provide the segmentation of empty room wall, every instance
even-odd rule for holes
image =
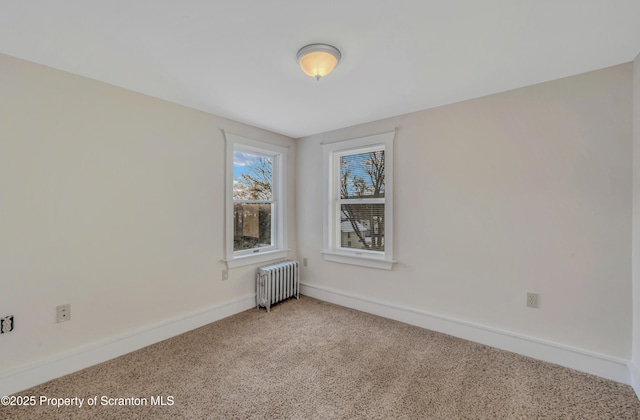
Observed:
[[[377,304],[381,311],[400,309],[409,314],[421,313],[429,320],[443,320],[475,328],[479,333],[498,332],[504,337],[524,337],[522,348],[534,343],[572,349],[613,360],[627,373],[624,362],[630,358],[632,313],[631,282],[632,94],[632,67],[630,63],[494,95],[299,139],[297,198],[299,254],[309,262],[302,275],[308,294]],[[322,257],[323,238],[322,155],[321,143],[345,140],[395,130],[395,256],[398,262],[390,272],[326,261]],[[540,307],[535,310],[524,305],[527,291],[540,293]]]
[[[231,302],[230,312],[253,306],[255,265],[231,270],[229,280],[222,281],[224,250],[224,139],[222,130],[291,148],[288,186],[291,196],[289,214],[294,221],[294,175],[295,143],[289,138],[160,100],[0,54],[0,309],[0,316],[14,315],[16,329],[0,337],[0,383],[8,372],[65,355],[77,360],[82,352],[158,326],[155,337],[177,333],[175,324],[163,324],[197,313],[207,319],[207,312]],[[56,306],[71,303],[71,321],[56,324]],[[295,226],[289,226],[289,247],[295,250]],[[130,350],[130,341],[116,351]],[[148,344],[148,337],[137,344]]]

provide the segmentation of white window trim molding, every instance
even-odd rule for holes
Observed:
[[[248,265],[269,262],[282,259],[286,259],[290,250],[288,249],[283,249],[279,250],[267,251],[260,253],[239,256],[228,259],[223,259],[229,269],[240,267]]]
[[[248,265],[262,263],[287,258],[290,251],[287,247],[287,158],[288,148],[250,139],[223,131],[226,143],[225,164],[225,256],[223,260],[229,269]],[[275,204],[274,209],[275,213],[274,246],[264,250],[257,248],[251,253],[240,253],[234,252],[233,245],[234,236],[233,209],[234,205],[233,198],[233,157],[234,151],[237,147],[246,150],[251,150],[274,157],[273,185],[274,199]]]
[[[325,260],[335,262],[355,265],[373,268],[390,270],[397,261],[393,258],[394,237],[393,232],[394,219],[393,214],[393,146],[395,131],[333,143],[323,144],[323,160],[324,174],[323,197],[324,206],[323,211],[324,220],[323,239],[323,255]],[[360,250],[349,250],[337,247],[337,216],[334,210],[334,204],[338,190],[337,167],[336,155],[351,150],[357,151],[361,149],[383,146],[385,151],[385,253],[376,253]]]

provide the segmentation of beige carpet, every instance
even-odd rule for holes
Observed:
[[[640,403],[629,386],[448,336],[330,304],[304,296],[275,305],[270,312],[250,310],[118,358],[19,393],[23,396],[62,398],[84,398],[83,407],[56,407],[38,404],[33,407],[0,407],[0,419],[283,419],[640,419]],[[150,405],[109,406],[102,403],[145,403]],[[98,396],[97,406],[87,406],[87,399]],[[160,402],[150,397],[163,397],[164,406],[150,404]],[[137,402],[116,398],[140,398]]]

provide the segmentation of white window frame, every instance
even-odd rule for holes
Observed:
[[[323,255],[325,260],[335,262],[390,270],[395,262],[393,250],[394,243],[393,226],[393,143],[396,132],[390,132],[335,143],[323,144],[324,178],[324,220]],[[369,152],[376,150],[385,150],[385,198],[376,200],[384,201],[385,215],[385,224],[384,251],[371,251],[341,247],[340,240],[341,230],[340,201],[340,157],[346,155]]]
[[[226,145],[225,204],[225,243],[226,251],[224,260],[229,268],[234,268],[252,264],[262,263],[288,257],[287,240],[287,196],[286,192],[287,166],[287,148],[251,139],[225,132]],[[272,190],[273,196],[272,219],[272,246],[248,250],[234,251],[234,211],[233,188],[234,154],[236,150],[247,152],[272,158]]]

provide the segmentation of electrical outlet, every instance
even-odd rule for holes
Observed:
[[[11,314],[10,316],[6,316],[2,318],[0,318],[0,333],[7,333],[13,330],[14,328],[14,318]]]
[[[308,261],[306,257],[303,257],[303,266],[307,267],[306,266],[308,265]]]
[[[227,269],[223,269],[222,272],[222,278],[223,282],[224,280],[228,280],[229,272],[229,270]]]
[[[538,308],[539,304],[539,294],[535,293],[529,292],[527,294],[527,307],[536,308]]]
[[[70,320],[71,313],[70,312],[70,304],[64,304],[66,305],[61,305],[57,307],[57,323],[62,322]]]

